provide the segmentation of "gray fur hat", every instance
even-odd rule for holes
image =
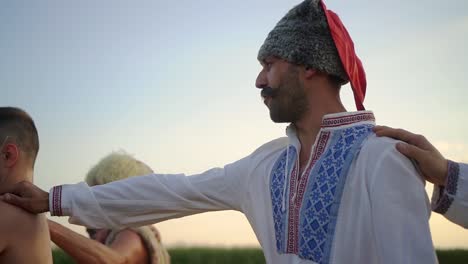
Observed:
[[[349,79],[343,66],[328,25],[326,16],[319,0],[306,0],[301,3],[290,10],[277,24],[269,34],[264,43],[261,47],[258,54],[258,60],[262,61],[269,56],[273,56],[281,58],[293,64],[302,65],[315,69],[340,78],[343,84],[347,83]]]

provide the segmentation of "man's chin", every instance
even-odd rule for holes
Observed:
[[[290,123],[291,121],[289,119],[282,117],[281,116],[274,113],[270,110],[270,116],[271,120],[275,123]]]
[[[264,99],[264,103],[270,110],[270,107],[272,99],[271,97],[264,97],[263,101]]]

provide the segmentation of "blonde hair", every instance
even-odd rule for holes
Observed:
[[[122,151],[114,152],[106,156],[99,161],[95,166],[91,168],[87,174],[85,179],[86,183],[90,186],[105,184],[110,182],[119,180],[135,176],[145,175],[153,173],[152,169],[147,165],[141,161],[137,160],[132,156]]]

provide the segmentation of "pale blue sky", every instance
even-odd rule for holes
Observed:
[[[283,135],[285,125],[272,123],[254,85],[255,78],[260,68],[255,55],[272,26],[298,1],[263,0],[255,1],[50,1],[1,1],[0,6],[0,105],[21,106],[35,118],[41,138],[41,148],[35,174],[37,184],[46,190],[56,184],[81,182],[88,169],[102,157],[113,150],[125,149],[150,165],[155,171],[196,173],[243,157],[265,142]],[[328,0],[327,5],[339,14],[349,31],[366,69],[368,78],[368,92],[365,103],[367,108],[375,111],[378,123],[407,128],[424,134],[440,147],[447,157],[468,161],[467,121],[468,70],[468,2],[463,0],[435,1],[378,1],[362,0],[348,1]],[[164,238],[171,243],[193,243],[237,245],[257,243],[242,216],[230,213],[216,213],[162,224]],[[437,246],[468,246],[468,240],[459,238],[464,231],[436,217],[432,221],[434,241]],[[342,96],[349,110],[355,110],[351,94],[347,85]],[[207,223],[215,231],[210,235],[196,223]]]

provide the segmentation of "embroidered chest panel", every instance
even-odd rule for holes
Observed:
[[[314,261],[318,263],[328,263],[342,193],[348,171],[354,157],[359,151],[363,142],[372,132],[372,124],[364,124],[320,133],[319,138],[313,151],[311,161],[301,177],[298,172],[298,153],[294,146],[290,146],[281,154],[274,166],[270,176],[270,189],[272,201],[273,216],[277,251],[281,253],[289,253],[296,254],[301,258]]]

